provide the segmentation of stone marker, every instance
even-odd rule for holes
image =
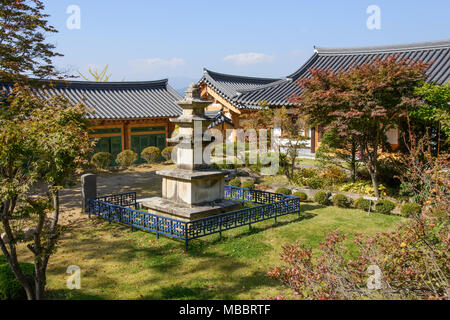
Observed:
[[[81,180],[82,203],[83,212],[88,214],[88,199],[95,199],[97,196],[97,176],[94,174],[86,174],[81,177]]]

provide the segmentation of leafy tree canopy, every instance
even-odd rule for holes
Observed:
[[[59,75],[52,63],[52,58],[62,55],[54,52],[55,46],[45,41],[45,34],[57,32],[53,26],[48,25],[47,15],[43,13],[44,6],[41,0],[2,0],[0,3],[0,81],[26,81],[28,77],[39,78],[48,78]]]

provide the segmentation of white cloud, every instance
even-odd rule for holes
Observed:
[[[144,72],[148,74],[158,73],[163,73],[169,75],[170,71],[174,71],[187,64],[184,59],[175,57],[170,59],[154,58],[142,59],[130,61],[129,64],[133,69],[136,72],[140,73]]]
[[[274,61],[275,57],[261,53],[241,53],[239,54],[229,55],[224,58],[224,61],[231,62],[238,66],[250,65],[251,64],[269,63]]]
[[[147,66],[155,68],[167,68],[165,67],[174,68],[184,65],[185,63],[184,59],[180,58],[173,58],[169,60],[165,60],[160,58],[148,58],[150,59],[146,59],[143,61]]]

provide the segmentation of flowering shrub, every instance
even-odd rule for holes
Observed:
[[[293,290],[298,299],[359,299],[363,298],[402,299],[448,299],[450,267],[448,263],[448,250],[450,243],[450,235],[447,223],[436,223],[430,220],[419,219],[413,223],[402,226],[395,232],[379,234],[375,237],[362,235],[356,235],[354,241],[357,248],[356,254],[351,255],[344,244],[347,236],[338,232],[329,233],[324,242],[319,245],[319,254],[313,254],[312,249],[298,244],[284,246],[281,258],[285,265],[272,268],[267,275],[279,280]],[[369,271],[375,269],[380,270],[379,286],[373,291],[367,284],[373,280]]]

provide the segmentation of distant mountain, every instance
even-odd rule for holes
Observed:
[[[180,95],[184,97],[185,96],[185,92],[189,86],[193,83],[197,83],[201,76],[199,76],[199,78],[179,77],[169,77],[169,82],[170,86],[176,90]]]
[[[186,90],[190,87],[184,87],[186,88],[175,89],[176,92],[183,97],[185,96],[185,94]]]

